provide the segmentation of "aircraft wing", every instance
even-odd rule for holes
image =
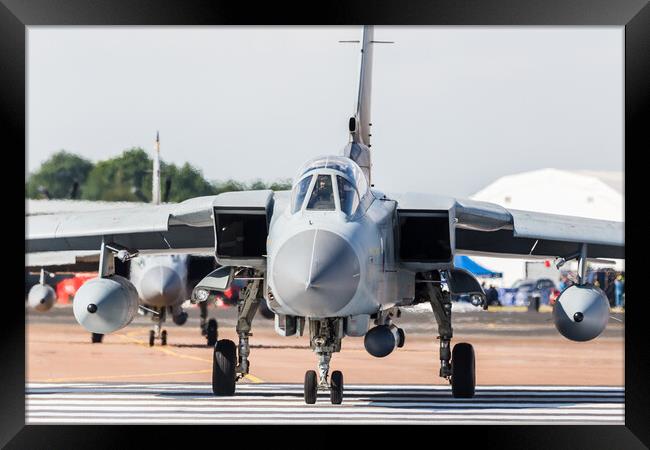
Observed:
[[[229,192],[214,196],[197,197],[177,204],[153,205],[143,205],[137,208],[123,208],[75,213],[26,216],[26,253],[60,252],[100,250],[102,240],[136,250],[142,254],[185,253],[202,253],[206,251],[214,252],[215,242],[214,222],[213,217],[215,208],[238,208],[245,209],[266,208],[272,195],[272,190]],[[62,264],[70,254],[60,253]]]
[[[471,254],[511,257],[564,257],[578,252],[582,244],[587,244],[587,257],[624,259],[624,223],[601,220],[510,209],[491,203],[466,199],[417,194],[391,195],[398,203],[398,214],[413,212],[421,214],[447,212],[450,220],[456,251]]]

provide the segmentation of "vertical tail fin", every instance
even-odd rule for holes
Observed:
[[[358,93],[356,110],[354,117],[351,117],[349,123],[349,129],[351,137],[351,141],[344,149],[343,155],[355,161],[359,165],[366,177],[368,184],[371,185],[371,173],[370,136],[370,108],[372,73],[372,46],[374,30],[373,26],[364,26],[363,31],[361,54],[361,61]]]
[[[159,133],[157,132],[156,140],[154,147],[153,166],[152,185],[152,203],[156,205],[161,204],[161,193],[160,170],[160,148]]]
[[[370,117],[371,103],[372,70],[373,58],[373,47],[372,43],[374,34],[374,26],[364,26],[363,31],[361,54],[361,60],[357,106],[355,114],[355,126],[353,131],[351,128],[352,141],[370,146],[370,129],[371,121]]]

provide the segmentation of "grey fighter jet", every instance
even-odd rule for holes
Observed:
[[[318,357],[317,371],[307,370],[304,381],[305,403],[315,403],[319,389],[329,391],[332,404],[343,400],[343,374],[329,369],[332,355],[340,350],[344,336],[364,336],[365,347],[372,356],[383,357],[405,344],[405,334],[397,325],[400,307],[429,302],[438,326],[440,376],[450,381],[453,397],[473,397],[475,386],[475,359],[472,345],[461,342],[450,348],[453,335],[451,295],[468,294],[475,304],[487,306],[484,290],[471,274],[453,265],[454,253],[554,258],[559,266],[572,258],[579,261],[579,283],[563,291],[554,308],[555,327],[567,338],[579,341],[589,340],[603,332],[609,317],[608,302],[602,290],[586,283],[586,261],[590,258],[624,258],[623,223],[505,209],[497,204],[426,194],[400,194],[384,192],[372,185],[370,99],[374,39],[372,26],[363,27],[360,79],[356,111],[349,121],[350,138],[341,155],[315,157],[298,170],[291,192],[245,191],[191,199],[179,204],[129,210],[27,218],[27,252],[101,249],[100,277],[83,285],[74,301],[77,320],[89,330],[113,331],[127,325],[135,313],[138,296],[130,282],[111,271],[110,263],[117,245],[131,252],[168,253],[210,248],[221,267],[199,282],[192,294],[193,301],[202,302],[236,282],[247,283],[239,298],[237,329],[239,343],[219,339],[214,348],[212,383],[214,395],[234,395],[236,382],[249,372],[249,338],[254,315],[262,298],[275,314],[276,332],[287,337],[308,328],[311,347]]]

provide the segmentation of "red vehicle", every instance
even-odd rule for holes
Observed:
[[[80,287],[87,281],[97,277],[97,273],[76,273],[73,277],[62,280],[56,286],[57,301],[60,303],[67,304],[71,303],[74,296]]]

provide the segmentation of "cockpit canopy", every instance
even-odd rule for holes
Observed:
[[[292,190],[292,213],[296,213],[304,207],[308,211],[334,211],[338,209],[348,216],[355,213],[361,201],[368,192],[368,185],[364,174],[359,166],[349,158],[337,156],[328,156],[314,159],[306,163],[299,172]]]

